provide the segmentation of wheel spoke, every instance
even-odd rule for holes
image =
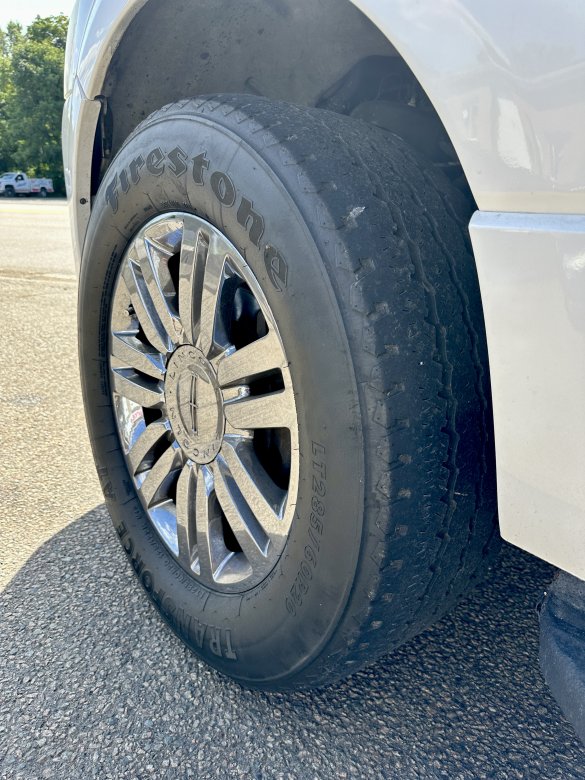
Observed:
[[[128,459],[133,475],[142,470],[145,464],[149,464],[149,456],[154,448],[168,432],[167,426],[161,422],[154,422],[147,426],[136,441],[128,454]]]
[[[290,428],[294,423],[294,397],[291,389],[286,389],[263,395],[246,397],[224,405],[224,412],[226,420],[233,429]]]
[[[156,530],[172,553],[177,557],[179,553],[177,539],[176,506],[172,499],[168,499],[149,508],[149,516]]]
[[[176,497],[176,509],[178,552],[179,559],[186,568],[191,569],[193,552],[197,543],[196,526],[195,522],[196,512],[196,493],[197,477],[194,465],[190,462],[184,466],[178,479]]]
[[[168,497],[166,493],[177,472],[183,465],[183,458],[179,446],[171,445],[157,461],[147,473],[145,478],[140,487],[141,494],[147,506],[150,507],[158,501],[161,501]]]
[[[226,353],[218,363],[217,369],[218,373],[218,381],[221,387],[244,381],[256,375],[284,367],[286,363],[281,345],[275,332],[271,330],[267,335],[235,351]]]
[[[160,408],[164,402],[164,396],[161,383],[156,382],[138,373],[132,369],[120,369],[112,368],[113,391],[125,397],[143,407],[152,408]]]
[[[157,251],[168,257],[174,255],[178,250],[180,245],[182,233],[183,221],[177,214],[173,219],[162,219],[150,224],[144,231],[144,237]]]
[[[113,333],[111,346],[112,350],[112,356],[119,360],[128,367],[133,368],[137,371],[145,374],[155,379],[160,380],[164,378],[165,368],[164,359],[160,353],[147,347],[132,333]]]
[[[191,220],[185,218],[183,232],[180,255],[178,300],[179,312],[187,343],[195,343],[196,337],[196,331],[201,315],[201,301],[205,263],[208,251],[208,238],[202,230],[191,224]]]
[[[196,519],[197,551],[200,575],[205,581],[212,582],[215,568],[214,561],[213,539],[211,529],[212,520],[211,511],[211,505],[214,488],[213,474],[207,466],[202,466],[199,470],[196,489]]]
[[[286,492],[277,486],[262,467],[257,458],[250,442],[241,442],[235,445],[226,440],[222,449],[222,454],[237,486],[241,494],[266,534],[271,537],[282,534],[282,511]]]
[[[226,261],[225,249],[223,250],[216,237],[211,235],[204,262],[204,269],[201,290],[201,299],[199,325],[196,346],[206,355],[212,352],[216,345],[216,336],[220,297],[223,284]]]
[[[167,267],[168,257],[161,253],[154,244],[146,239],[136,241],[135,248],[145,284],[153,306],[159,321],[164,329],[167,340],[173,345],[179,344],[182,336],[182,326],[179,317],[172,311],[170,301],[175,295],[174,287]]]
[[[146,337],[152,346],[163,355],[172,350],[172,344],[154,306],[140,267],[137,262],[129,258],[124,268],[122,276],[129,293],[131,302],[139,322]]]
[[[262,566],[267,554],[269,540],[252,513],[240,492],[232,475],[226,463],[219,458],[212,464],[216,496],[228,523],[242,550],[252,567]]]

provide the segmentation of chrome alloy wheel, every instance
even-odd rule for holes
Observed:
[[[151,220],[139,232],[126,250],[115,286],[110,318],[110,377],[117,425],[129,472],[153,527],[182,567],[203,584],[217,590],[235,592],[246,590],[262,581],[274,567],[284,547],[291,526],[298,485],[298,438],[296,410],[288,363],[275,320],[256,278],[237,249],[211,224],[189,213],[168,213]]]

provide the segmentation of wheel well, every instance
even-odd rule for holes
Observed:
[[[131,132],[146,116],[168,103],[201,94],[226,93],[249,93],[309,106],[316,106],[346,114],[352,114],[404,137],[469,192],[457,155],[440,120],[422,88],[400,55],[378,28],[348,0],[239,0],[236,5],[232,0],[149,0],[128,27],[114,54],[105,78],[101,95],[102,111],[95,138],[92,172],[92,195],[96,192],[108,164]]]

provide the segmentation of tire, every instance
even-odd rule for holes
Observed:
[[[81,267],[79,309],[80,364],[87,421],[98,473],[117,534],[145,591],[166,622],[189,647],[213,667],[248,686],[281,690],[322,685],[342,678],[417,634],[447,611],[487,571],[498,546],[489,375],[479,288],[466,228],[469,212],[457,193],[399,138],[344,116],[249,96],[224,95],[185,101],[164,108],[147,118],[131,135],[110,165],[94,202]],[[288,488],[286,505],[295,514],[277,562],[261,581],[234,591],[207,583],[187,569],[156,529],[153,511],[127,458],[111,400],[124,369],[111,354],[121,288],[137,244],[159,218],[168,226],[171,213],[182,213],[183,248],[188,224],[193,219],[226,237],[253,275],[278,328],[294,395],[298,441],[298,489]],[[165,404],[172,404],[170,359]],[[123,317],[138,316],[130,304]]]
[[[40,193],[39,193],[41,198],[46,198],[47,196],[47,191],[44,187],[40,189]]]
[[[15,196],[15,192],[13,187],[11,186],[7,186],[5,189],[5,193],[6,197],[13,197]]]

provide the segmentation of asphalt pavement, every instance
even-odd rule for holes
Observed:
[[[77,370],[75,313],[76,289],[65,204],[54,199],[0,201],[0,333],[3,339],[0,372],[0,772],[2,780],[160,778],[221,778],[333,780],[339,778],[560,778],[585,778],[585,752],[549,694],[539,672],[536,604],[554,572],[551,567],[507,545],[494,575],[440,623],[375,666],[334,687],[317,692],[280,695],[246,691],[204,666],[163,625],[137,585],[113,532],[94,472],[85,431]]]

